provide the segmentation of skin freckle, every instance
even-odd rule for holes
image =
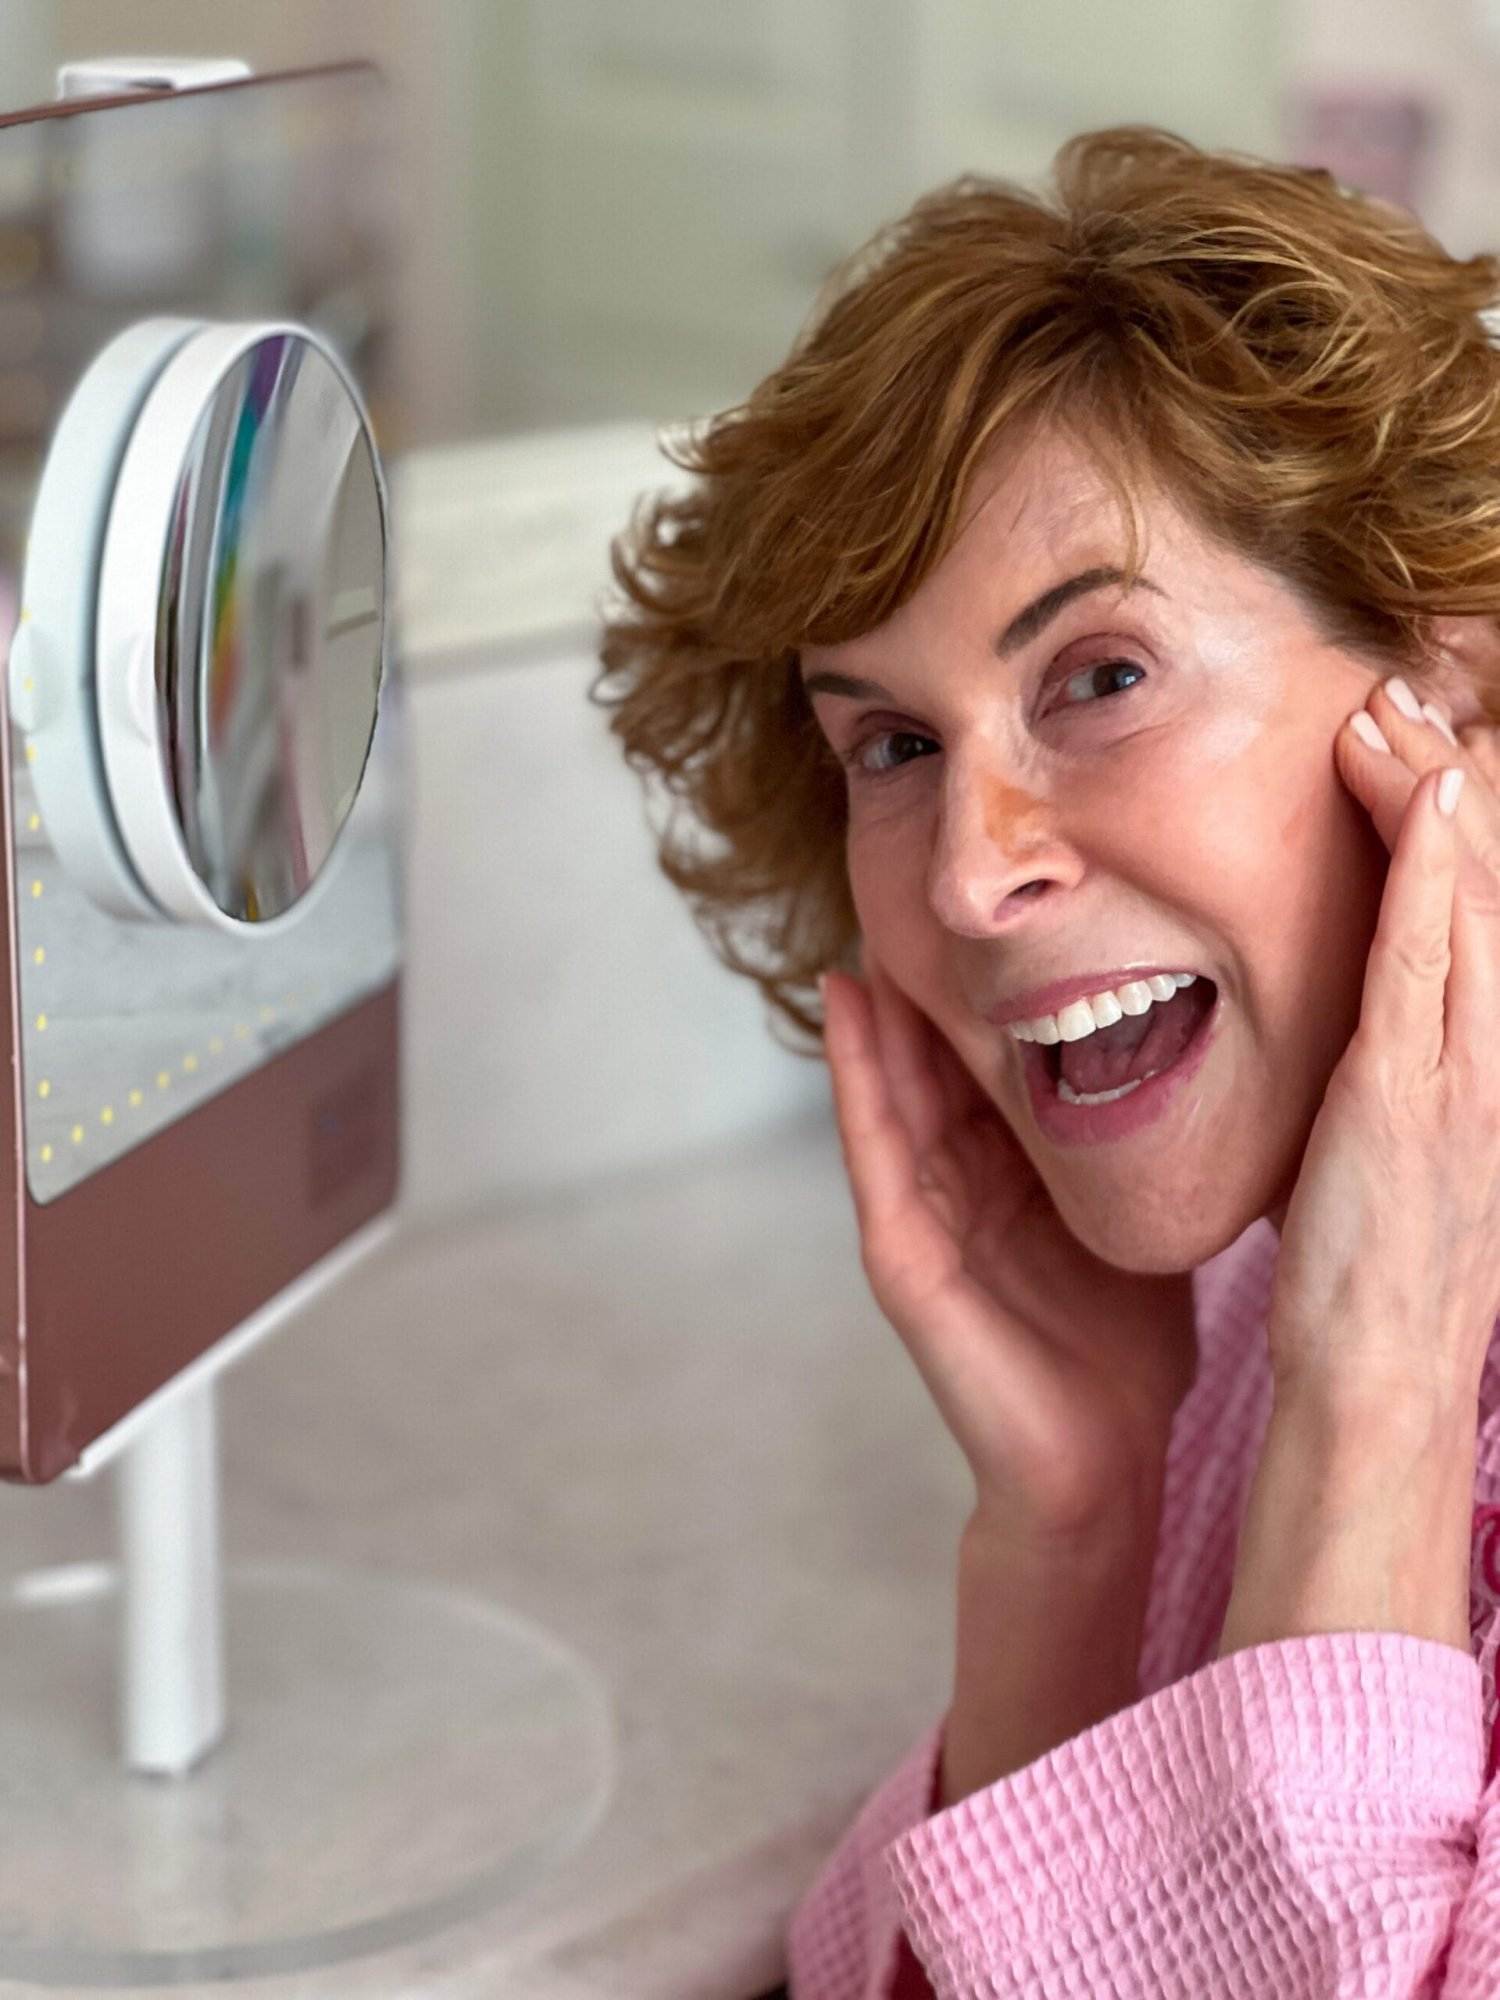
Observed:
[[[990,776],[985,779],[984,804],[984,830],[991,840],[1009,843],[1017,831],[1022,829],[1042,811],[1041,802],[1025,791],[1007,784],[997,777]]]

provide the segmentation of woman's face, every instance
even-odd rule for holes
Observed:
[[[1076,594],[999,650],[995,641],[1028,605],[1080,573],[1124,562],[1124,534],[1112,496],[1080,448],[1054,432],[988,461],[955,546],[886,624],[842,645],[802,648],[804,679],[829,671],[879,682],[887,695],[811,693],[819,724],[847,767],[849,879],[866,948],[941,1031],[1013,1129],[1073,1235],[1111,1264],[1138,1272],[1193,1269],[1265,1214],[1280,1224],[1325,1086],[1358,1021],[1364,972],[1389,860],[1382,841],[1335,769],[1333,739],[1381,670],[1325,641],[1286,584],[1208,541],[1163,499],[1140,501],[1143,582],[1126,594],[1116,582]],[[1016,1040],[981,1011],[1053,978],[1135,963],[1196,969],[1216,982],[1223,1011],[1205,1060],[1155,1123],[1106,1143],[1055,1145],[1035,1123]]]

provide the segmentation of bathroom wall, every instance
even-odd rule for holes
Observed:
[[[476,16],[473,60],[485,83],[467,161],[477,291],[475,406],[483,427],[512,430],[567,421],[696,413],[737,399],[783,355],[832,267],[927,187],[965,171],[1039,179],[1062,140],[1090,126],[1135,119],[1166,123],[1201,143],[1275,149],[1278,138],[1280,0],[1052,0],[1048,6],[996,6],[993,0],[743,0],[729,8],[689,0],[504,0]]]
[[[391,74],[411,224],[402,333],[413,444],[630,417],[668,419],[734,401],[782,355],[834,263],[929,184],[967,170],[1037,178],[1070,132],[1126,118],[1165,122],[1204,142],[1276,149],[1285,0],[1132,0],[1059,0],[1045,8],[997,8],[991,0],[744,0],[733,8],[669,0],[449,0],[422,8],[391,0],[267,0],[233,11],[192,0],[9,0],[0,21],[0,59],[27,18],[50,34],[57,59],[122,51],[241,54],[261,69],[367,54]],[[5,66],[7,92],[36,95],[21,79],[38,52],[21,48],[21,69]]]
[[[393,469],[392,499],[400,567],[397,598],[407,706],[411,813],[407,882],[409,970],[404,989],[405,1208],[415,1216],[521,1202],[686,1157],[806,1117],[829,1117],[827,1069],[779,1046],[757,987],[723,970],[680,896],[656,870],[643,793],[586,689],[595,674],[595,611],[609,584],[607,548],[641,490],[677,485],[684,476],[659,455],[652,426],[627,424],[544,433],[413,453]]]
[[[1453,254],[1468,255],[1500,245],[1500,131],[1494,114],[1500,87],[1500,6],[1489,0],[1333,0],[1286,0],[1284,71],[1289,133],[1298,157],[1319,158],[1348,181],[1372,187],[1377,171],[1390,174],[1389,192],[1414,210]],[[1322,147],[1298,142],[1312,125],[1321,129]]]

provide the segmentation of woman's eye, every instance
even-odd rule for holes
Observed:
[[[1095,663],[1063,677],[1063,685],[1087,684],[1097,676],[1125,671],[1144,676],[1144,670],[1133,660],[1123,658]],[[1065,702],[1064,706],[1093,705],[1089,703],[1078,704]]]
[[[872,763],[868,754],[885,745],[931,743],[933,739],[908,730],[887,730],[875,732],[861,739],[843,757],[844,764],[858,775],[876,777],[890,775],[912,759],[903,758],[896,762]],[[1126,672],[1144,678],[1146,671],[1131,659],[1119,659],[1095,663],[1062,677],[1063,687],[1086,686],[1097,682],[1098,677]],[[1064,709],[1092,706],[1111,697],[1107,694],[1081,701],[1064,700]],[[1130,691],[1128,686],[1119,692]]]
[[[842,759],[846,766],[858,776],[881,777],[901,768],[901,764],[873,766],[867,761],[867,753],[880,746],[893,743],[925,743],[933,740],[910,731],[883,731],[861,739]]]

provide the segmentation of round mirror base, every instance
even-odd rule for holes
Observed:
[[[605,1683],[568,1648],[527,1622],[480,1598],[381,1573],[286,1565],[229,1566],[224,1577],[229,1724],[219,1744],[180,1778],[127,1770],[117,1738],[119,1570],[113,1563],[79,1563],[12,1578],[0,1593],[0,1977],[47,1987],[169,1986],[285,1973],[395,1949],[502,1904],[546,1875],[592,1834],[609,1806],[615,1770],[613,1718]]]

